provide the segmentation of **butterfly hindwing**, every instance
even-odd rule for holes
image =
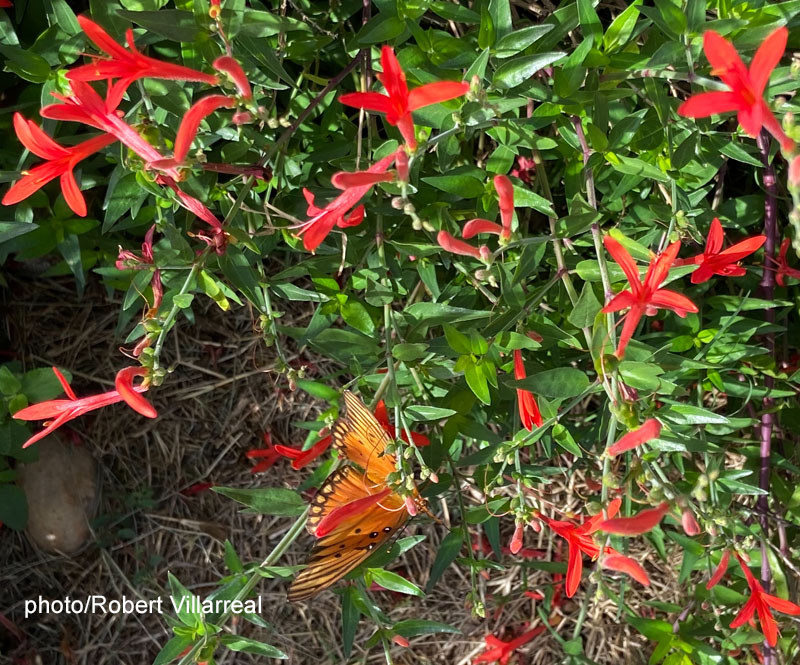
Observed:
[[[288,599],[292,602],[310,597],[333,584],[355,568],[398,531],[408,519],[408,513],[401,498],[395,494],[391,494],[384,501],[345,521],[327,535],[317,541],[310,555],[307,568],[300,572],[289,589]],[[329,510],[369,494],[362,480],[359,488],[358,482],[362,475],[352,467],[340,470],[347,474],[332,484],[327,499],[318,504],[324,508],[314,516],[313,509],[317,504],[312,504],[312,518],[317,523]],[[329,501],[333,507],[326,506]]]

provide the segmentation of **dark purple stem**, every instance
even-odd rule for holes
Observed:
[[[763,175],[763,184],[765,192],[765,209],[764,232],[766,237],[764,267],[760,285],[762,298],[770,301],[774,300],[775,281],[774,261],[778,235],[777,220],[777,190],[775,172],[769,158],[770,144],[769,134],[762,130],[757,140],[764,166]],[[771,445],[774,421],[773,407],[774,401],[770,394],[774,386],[774,379],[767,375],[763,381],[768,395],[763,399],[763,410],[760,422],[760,460],[759,487],[766,492],[758,498],[757,504],[762,532],[762,553],[761,582],[765,589],[769,592],[771,580],[771,572],[767,555],[768,523]],[[775,333],[768,333],[764,339],[764,343],[771,356],[775,358]],[[773,665],[773,652],[771,647],[764,641],[764,665]],[[765,309],[766,322],[775,324],[775,312],[773,308]]]

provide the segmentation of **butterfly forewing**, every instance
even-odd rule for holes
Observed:
[[[385,452],[387,444],[392,441],[373,415],[353,393],[345,390],[344,397],[345,407],[332,432],[333,445],[349,460],[363,469],[372,483],[385,484],[387,475],[395,470],[395,458]]]

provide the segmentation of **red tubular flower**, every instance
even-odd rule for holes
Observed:
[[[659,524],[663,517],[669,509],[669,505],[666,501],[656,507],[642,510],[637,514],[631,517],[619,517],[605,520],[600,523],[598,528],[608,533],[629,536],[640,535],[649,531]]]
[[[137,80],[145,77],[163,79],[202,82],[212,85],[218,84],[218,78],[214,75],[204,73],[187,67],[158,60],[141,54],[136,48],[131,28],[127,30],[126,35],[129,51],[117,42],[101,27],[93,21],[83,16],[77,16],[78,21],[88,37],[108,58],[95,57],[92,63],[74,68],[66,74],[70,81],[97,81],[116,78],[120,79],[109,89],[109,102],[116,108],[128,87]]]
[[[116,141],[115,137],[110,135],[98,136],[71,147],[62,146],[49,137],[35,122],[26,119],[19,113],[15,113],[13,120],[15,131],[21,143],[29,150],[47,161],[21,173],[22,177],[7,191],[2,200],[2,205],[11,205],[23,200],[57,177],[61,178],[61,188],[65,199],[71,210],[79,216],[86,216],[87,212],[85,200],[75,179],[73,171],[79,162]]]
[[[485,641],[487,646],[487,650],[472,660],[473,664],[482,663],[492,663],[497,662],[501,665],[506,665],[515,651],[529,642],[546,630],[546,625],[541,625],[526,632],[516,638],[506,642],[497,638],[490,634],[485,636]]]
[[[649,577],[646,572],[638,562],[627,556],[618,553],[615,553],[604,556],[601,562],[601,567],[611,570],[624,573],[644,586],[649,586],[650,582]]]
[[[383,73],[376,75],[386,89],[387,94],[368,92],[347,93],[339,97],[340,102],[347,105],[386,114],[386,119],[389,124],[397,127],[410,149],[416,150],[416,140],[412,116],[412,112],[426,106],[449,100],[464,95],[469,89],[469,85],[463,82],[445,81],[425,84],[409,92],[405,75],[391,47],[384,45],[381,55]]]
[[[192,234],[197,238],[213,248],[218,255],[224,254],[229,235],[224,229],[221,222],[202,202],[183,191],[172,177],[168,175],[159,174],[155,179],[158,184],[169,187],[175,193],[180,205],[211,226],[209,233]]]
[[[142,254],[139,256],[129,250],[125,250],[120,246],[117,260],[115,265],[118,270],[124,270],[129,269],[138,270],[154,264],[153,247],[153,239],[156,226],[152,225],[146,234],[142,246]],[[150,311],[154,313],[159,307],[162,301],[163,295],[163,288],[160,271],[157,267],[154,272],[151,284],[153,291],[154,302]]]
[[[524,533],[524,522],[517,522],[516,525],[515,530],[509,545],[509,550],[511,554],[517,554],[522,549]]]
[[[687,536],[696,536],[700,534],[701,530],[693,511],[689,508],[685,508],[682,512],[681,519],[682,527]]]
[[[291,467],[297,470],[303,468],[312,461],[320,456],[330,447],[332,440],[331,436],[329,435],[319,439],[316,443],[306,450],[291,447],[282,445],[276,445],[275,450],[282,456],[292,460]]]
[[[713,31],[704,32],[703,48],[712,68],[712,74],[719,76],[731,90],[727,92],[707,92],[692,96],[678,108],[678,113],[684,117],[700,118],[731,111],[737,111],[739,124],[751,136],[756,137],[763,126],[780,142],[784,150],[791,150],[794,144],[785,134],[762,97],[770,76],[783,54],[786,46],[788,31],[782,26],[769,35],[757,50],[748,71],[732,43]]]
[[[399,438],[408,443],[412,443],[418,447],[422,447],[430,445],[430,440],[426,435],[415,432],[411,432],[411,442],[409,442],[408,436],[404,429],[400,431],[400,437],[397,436],[397,432],[395,427],[389,420],[385,403],[382,399],[377,405],[374,412],[375,418],[391,438],[395,439]]]
[[[787,286],[785,282],[786,277],[791,277],[795,279],[800,279],[800,270],[788,266],[787,254],[790,244],[790,238],[785,238],[782,242],[779,252],[779,256],[777,260],[777,264],[776,281],[779,286],[783,287]]]
[[[688,313],[695,313],[699,310],[687,297],[673,291],[660,288],[661,283],[665,280],[680,248],[680,242],[673,243],[662,253],[651,260],[644,281],[640,281],[638,269],[633,259],[620,243],[607,235],[603,240],[606,249],[620,266],[628,279],[631,288],[620,292],[602,309],[604,313],[616,312],[625,309],[630,309],[626,316],[616,352],[619,359],[624,357],[626,347],[641,319],[645,315],[651,316],[659,309],[669,309],[684,318]]]
[[[745,576],[751,593],[751,597],[739,612],[730,625],[731,628],[738,628],[752,619],[757,612],[763,634],[768,644],[773,647],[777,645],[778,628],[770,609],[795,616],[800,615],[800,606],[786,600],[767,594],[761,584],[753,575],[746,564],[739,555],[735,555]]]
[[[0,0],[0,8],[13,8],[13,3],[9,0]]]
[[[409,159],[408,154],[405,149],[399,149],[396,153],[396,166],[398,179],[402,182],[409,182]]]
[[[162,159],[152,163],[148,166],[161,169],[166,169],[181,165],[186,161],[191,145],[195,138],[200,124],[205,118],[221,108],[232,108],[236,102],[229,97],[222,95],[209,95],[194,103],[182,118],[176,137],[174,145],[174,156],[170,159]]]
[[[719,583],[727,570],[731,552],[727,548],[723,553],[719,563],[706,585],[706,589],[709,590]]]
[[[313,253],[332,230],[335,226],[341,228],[359,225],[364,219],[364,206],[352,207],[371,189],[375,182],[371,183],[356,185],[345,189],[342,194],[322,208],[315,205],[315,197],[308,189],[303,190],[308,206],[307,214],[312,217],[300,226],[296,236],[302,236],[304,248]],[[377,162],[368,169],[367,174],[385,174],[396,158],[396,153],[392,153]]]
[[[493,180],[495,188],[498,194],[502,227],[501,237],[507,241],[511,236],[511,228],[514,211],[514,192],[512,183],[506,175],[496,175]]]
[[[70,82],[72,94],[66,97],[52,92],[54,97],[63,103],[44,106],[40,113],[42,117],[63,121],[78,122],[98,129],[114,136],[148,163],[163,159],[162,155],[118,115],[116,109],[118,101],[114,102],[109,95],[105,101],[88,83],[76,80]],[[176,179],[179,177],[177,171],[169,170],[168,174]]]
[[[327,535],[336,529],[341,523],[362,512],[381,501],[391,494],[392,489],[388,487],[377,493],[366,496],[335,508],[320,521],[314,533],[317,538],[321,538]]]
[[[532,183],[533,173],[535,172],[536,164],[534,160],[523,156],[517,156],[517,166],[510,173],[511,175],[520,179],[529,187]]]
[[[158,417],[154,407],[139,394],[148,390],[149,384],[147,380],[148,370],[142,367],[132,367],[124,368],[117,373],[115,384],[115,390],[84,398],[78,398],[59,370],[54,366],[53,370],[69,399],[55,399],[28,406],[13,414],[14,419],[30,421],[43,419],[45,427],[25,442],[23,448],[27,447],[48,435],[64,424],[91,411],[123,401],[140,414],[150,418]],[[137,376],[145,377],[145,381],[139,385],[133,386],[133,379]]]
[[[522,424],[527,430],[532,431],[534,427],[541,427],[543,423],[542,417],[534,395],[530,391],[517,388],[518,407]],[[514,376],[516,380],[521,380],[526,378],[526,372],[523,361],[521,351],[517,349],[514,352]]]
[[[467,222],[464,226],[462,232],[462,237],[465,239],[469,239],[479,234],[489,233],[501,236],[503,232],[503,228],[495,222],[480,218],[476,218]]]
[[[344,191],[356,187],[361,187],[365,186],[370,187],[382,182],[390,182],[394,180],[394,174],[385,172],[383,173],[375,173],[368,171],[359,171],[357,172],[338,172],[333,175],[331,179],[331,183],[335,188]]]
[[[261,449],[251,449],[244,454],[249,459],[259,459],[260,461],[250,469],[250,473],[254,474],[266,471],[272,467],[281,457],[281,453],[277,450],[278,446],[273,445],[270,432],[265,432],[263,435],[264,442],[266,447]]]
[[[568,597],[572,597],[578,589],[582,574],[582,554],[587,554],[592,560],[597,559],[600,553],[600,548],[591,534],[597,531],[604,516],[602,512],[590,518],[580,525],[576,525],[570,522],[553,520],[543,515],[540,517],[550,528],[567,541],[569,550],[566,583],[566,593]],[[608,506],[607,515],[612,518],[618,511],[621,504],[621,499],[615,499]]]
[[[490,255],[490,251],[486,245],[483,245],[479,248],[474,247],[470,244],[456,238],[446,231],[440,231],[437,235],[437,242],[442,248],[451,253],[466,256],[470,256],[479,260],[486,261]]]
[[[248,100],[252,99],[252,90],[249,82],[240,64],[233,57],[225,55],[218,58],[213,62],[213,66],[216,70],[221,71],[227,74],[233,82],[242,98]]]
[[[710,228],[704,253],[689,259],[677,260],[674,265],[682,265],[695,264],[699,267],[692,273],[691,280],[693,284],[703,283],[715,275],[735,277],[746,275],[746,270],[739,265],[739,261],[758,250],[766,240],[766,235],[754,236],[738,243],[720,252],[724,241],[724,232],[718,219],[714,218]]]
[[[661,425],[659,421],[655,419],[649,419],[640,427],[625,434],[618,441],[608,448],[607,453],[612,457],[637,447],[659,436],[661,431]]]

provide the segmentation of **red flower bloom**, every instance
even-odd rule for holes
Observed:
[[[785,134],[762,97],[772,71],[778,63],[785,50],[788,34],[786,27],[781,27],[769,35],[758,49],[748,71],[732,43],[713,31],[705,31],[703,45],[706,56],[712,66],[712,74],[719,76],[731,90],[727,92],[710,92],[697,94],[691,97],[679,107],[678,113],[684,117],[700,118],[731,111],[737,111],[739,124],[751,136],[756,137],[763,126],[778,139],[786,150],[791,149],[793,143]]]
[[[532,431],[534,427],[541,427],[543,423],[542,417],[534,395],[530,391],[517,388],[518,407],[522,424],[527,430]],[[526,378],[526,372],[523,361],[521,351],[517,349],[514,352],[514,376],[517,381]]]
[[[534,160],[523,156],[517,156],[517,166],[509,173],[513,176],[518,178],[524,182],[527,186],[531,185],[534,172],[536,168],[536,164]]]
[[[464,256],[469,256],[485,262],[489,259],[491,252],[487,246],[483,245],[478,248],[474,247],[470,244],[456,238],[446,231],[439,231],[437,235],[437,242],[442,248],[451,253]]]
[[[233,82],[242,98],[248,100],[252,99],[252,89],[246,75],[241,66],[233,57],[225,55],[218,58],[213,62],[213,66],[216,70],[225,72]]]
[[[600,546],[596,543],[592,534],[601,528],[605,516],[601,512],[587,520],[579,526],[569,522],[553,520],[543,515],[540,518],[547,523],[550,528],[567,541],[569,550],[566,583],[566,593],[568,597],[572,597],[579,586],[582,574],[582,554],[586,554],[594,560],[600,556]],[[636,562],[608,547],[603,552],[614,557],[607,567],[624,572],[637,580],[646,579],[646,574]],[[621,504],[621,499],[617,498],[610,503],[606,512],[609,518],[613,518],[617,513]]]
[[[165,170],[179,166],[185,162],[194,139],[197,133],[200,123],[208,116],[221,108],[232,108],[236,102],[231,98],[223,95],[209,95],[194,103],[183,117],[176,136],[172,158],[162,159],[149,163],[149,167]]]
[[[462,237],[468,239],[478,234],[485,233],[492,233],[501,237],[505,242],[511,238],[511,228],[514,210],[514,194],[512,182],[504,175],[497,175],[494,179],[494,185],[499,197],[500,211],[502,226],[485,219],[475,219],[466,223],[462,232]]]
[[[175,193],[180,205],[211,226],[209,233],[190,234],[214,248],[218,255],[224,254],[229,235],[224,229],[221,222],[216,217],[202,202],[183,191],[171,176],[160,174],[155,178],[158,184],[169,187]]]
[[[331,444],[332,440],[331,436],[329,435],[321,438],[313,445],[308,449],[304,450],[278,444],[274,449],[282,456],[292,460],[292,468],[297,469],[301,469],[325,452]]]
[[[347,105],[386,114],[386,119],[389,124],[397,127],[411,150],[416,149],[416,140],[412,116],[412,112],[426,106],[453,99],[465,94],[469,89],[469,84],[462,82],[447,81],[425,84],[409,92],[405,75],[391,47],[384,45],[381,55],[383,73],[376,75],[386,89],[387,94],[368,92],[347,93],[339,97],[340,102]]]
[[[273,445],[270,432],[265,432],[263,437],[266,447],[262,449],[253,449],[246,452],[245,455],[248,459],[258,459],[262,460],[250,469],[251,474],[259,473],[269,469],[280,459],[281,455],[277,449],[278,446]]]
[[[117,260],[115,265],[118,270],[124,270],[129,269],[138,270],[154,264],[153,247],[153,238],[156,226],[152,225],[146,234],[142,246],[142,254],[139,256],[129,250],[125,250],[120,246]],[[153,297],[154,301],[151,310],[153,316],[160,305],[163,297],[163,288],[160,270],[155,268],[151,284],[153,291]]]
[[[691,280],[693,284],[703,283],[715,275],[738,277],[746,274],[745,269],[738,264],[740,260],[758,250],[766,240],[766,235],[753,236],[720,252],[724,241],[724,232],[718,219],[714,217],[709,231],[705,251],[701,254],[689,259],[678,260],[674,264],[675,266],[695,264],[699,267],[692,273]]]
[[[670,309],[681,317],[699,310],[687,297],[673,291],[660,288],[661,283],[665,280],[680,248],[680,242],[673,243],[662,253],[651,260],[644,281],[640,281],[638,269],[633,259],[620,243],[607,235],[603,240],[606,249],[620,266],[628,279],[631,288],[620,292],[602,309],[604,313],[616,312],[626,308],[630,311],[626,314],[616,353],[620,359],[624,357],[626,347],[641,319],[645,315],[652,316],[659,309]]]
[[[76,80],[70,82],[72,94],[66,97],[52,92],[54,97],[63,103],[44,106],[40,112],[42,117],[63,121],[79,122],[98,129],[114,136],[148,163],[163,159],[162,155],[119,116],[116,110],[118,102],[114,102],[109,95],[105,101],[88,83]],[[178,180],[177,171],[171,170],[169,174]]]
[[[11,8],[13,7],[13,3],[9,0],[0,0],[0,8]]]
[[[635,448],[644,443],[658,437],[661,431],[661,425],[659,421],[655,419],[649,419],[640,427],[625,434],[618,441],[608,448],[607,453],[612,457]]]
[[[526,632],[516,638],[506,642],[489,634],[485,636],[485,640],[487,647],[486,651],[472,660],[473,664],[482,663],[492,663],[497,662],[501,665],[506,665],[515,651],[532,640],[537,636],[543,633],[546,629],[546,625],[541,625]]]
[[[212,85],[218,84],[218,78],[214,75],[203,73],[190,68],[162,61],[143,55],[136,49],[132,29],[127,29],[126,37],[130,52],[118,43],[101,27],[93,21],[83,16],[77,16],[78,21],[89,39],[103,52],[107,54],[108,58],[94,57],[93,63],[73,68],[66,76],[72,81],[97,81],[116,78],[120,79],[109,89],[109,102],[116,108],[128,87],[137,80],[145,77],[162,79],[203,82]]]
[[[753,575],[746,564],[739,555],[735,555],[745,576],[751,593],[751,597],[739,612],[730,625],[731,628],[737,628],[751,620],[756,612],[758,615],[762,631],[768,644],[774,647],[777,643],[778,628],[770,609],[795,616],[800,615],[800,606],[786,600],[767,594],[761,584]]]
[[[786,277],[791,277],[795,279],[800,279],[800,270],[788,267],[787,255],[790,244],[790,238],[785,238],[782,242],[779,252],[779,256],[777,260],[777,266],[776,281],[779,286],[784,287],[786,286],[785,281]]]
[[[517,554],[522,549],[524,534],[524,522],[516,522],[515,530],[509,545],[509,552],[512,554]]]
[[[36,420],[44,420],[45,428],[34,435],[23,444],[23,448],[27,447],[48,435],[67,422],[94,410],[123,401],[140,414],[149,418],[157,417],[156,409],[140,394],[149,388],[148,370],[142,367],[125,367],[117,373],[115,381],[115,390],[84,398],[78,398],[59,370],[54,366],[53,370],[69,399],[55,399],[28,406],[12,415],[16,419],[29,421]],[[146,377],[141,384],[134,386],[133,379],[137,376]]]
[[[316,207],[314,195],[307,189],[303,189],[304,196],[308,204],[307,214],[312,218],[300,225],[299,230],[296,235],[303,237],[304,248],[313,253],[335,226],[341,228],[360,225],[364,218],[364,206],[353,207],[371,188],[376,183],[367,178],[367,182],[346,187],[342,194],[322,208]],[[366,173],[371,174],[385,174],[396,158],[396,153],[392,153],[377,162],[368,169]],[[343,179],[341,175],[337,181],[342,185]]]
[[[59,144],[52,139],[34,122],[26,119],[19,113],[15,113],[13,120],[15,131],[21,143],[29,150],[47,161],[21,173],[22,177],[7,191],[2,200],[2,205],[11,205],[23,200],[57,177],[61,178],[61,188],[65,199],[71,210],[79,216],[86,216],[87,210],[85,201],[72,172],[79,162],[116,141],[113,136],[103,135],[92,138],[74,146],[66,147]]]
[[[624,573],[644,586],[650,586],[650,581],[646,572],[638,562],[631,558],[617,553],[605,555],[601,562],[601,566],[606,569]]]
[[[709,590],[719,583],[727,570],[731,552],[727,548],[723,553],[719,563],[717,567],[706,585],[706,589]]]
[[[649,531],[659,524],[664,515],[669,509],[669,504],[663,501],[659,506],[643,510],[631,517],[624,517],[610,518],[605,520],[600,523],[597,528],[612,534],[629,536],[640,535]]]

